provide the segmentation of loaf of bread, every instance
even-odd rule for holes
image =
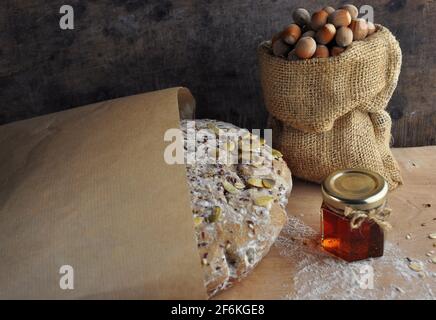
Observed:
[[[285,209],[292,186],[291,174],[286,164],[281,157],[281,153],[265,144],[260,138],[252,134],[247,130],[240,129],[230,124],[211,120],[200,120],[190,121],[184,120],[181,125],[184,135],[185,148],[187,156],[187,177],[190,190],[192,207],[201,265],[204,273],[205,284],[209,297],[227,288],[248,274],[261,260],[267,253],[279,234],[286,221],[286,213]],[[230,138],[221,142],[215,142],[223,133]],[[247,142],[252,154],[247,157]],[[235,156],[237,161],[229,161],[230,157]]]

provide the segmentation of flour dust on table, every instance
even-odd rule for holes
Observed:
[[[416,272],[410,269],[407,255],[397,246],[391,243],[386,243],[384,257],[351,263],[340,260],[321,250],[319,244],[320,234],[295,217],[290,216],[287,224],[284,228],[275,245],[279,249],[280,255],[286,258],[296,268],[293,277],[293,288],[289,289],[289,294],[285,295],[282,299],[315,300],[320,299],[349,300],[376,299],[380,300],[403,299],[435,299],[436,286],[436,279],[435,274],[425,270],[425,265],[422,272]],[[393,282],[389,283],[383,275],[394,273],[398,275]],[[428,277],[434,279],[435,281],[428,281]]]

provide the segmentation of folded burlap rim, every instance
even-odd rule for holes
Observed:
[[[401,67],[402,55],[398,42],[389,30],[381,25],[377,25],[377,31],[362,41],[353,42],[344,53],[335,57],[290,61],[273,55],[270,41],[263,42],[258,49],[260,65],[262,86],[267,109],[273,117],[305,132],[322,132],[331,130],[337,119],[355,109],[365,112],[376,112],[385,109],[396,87]]]

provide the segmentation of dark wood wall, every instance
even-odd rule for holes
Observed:
[[[198,102],[198,117],[216,118],[250,128],[264,127],[266,117],[259,81],[256,53],[258,43],[289,23],[292,10],[300,5],[312,10],[328,4],[336,6],[346,1],[236,0],[60,0],[3,0],[0,9],[0,124],[107,99],[180,85],[190,88]],[[393,137],[396,146],[414,146],[436,144],[436,43],[434,39],[436,32],[436,0],[375,0],[371,1],[354,1],[355,5],[368,4],[375,6],[375,21],[390,28],[400,40],[404,56],[404,63],[399,85],[389,109],[394,121]],[[75,30],[62,31],[59,27],[59,8],[64,4],[71,4],[75,10]]]

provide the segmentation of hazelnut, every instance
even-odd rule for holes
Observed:
[[[333,13],[335,10],[333,7],[329,6],[326,7],[322,9],[327,12],[329,15]]]
[[[310,31],[306,31],[301,37],[308,37],[315,38],[316,32],[312,30],[308,30]]]
[[[336,32],[336,28],[331,24],[325,24],[316,34],[316,41],[320,44],[325,45],[329,43],[335,38]]]
[[[298,60],[298,58],[295,53],[295,49],[293,49],[288,55],[288,57],[287,57],[289,61],[294,61]]]
[[[353,33],[353,41],[356,41],[363,40],[367,37],[368,33],[368,25],[365,19],[353,19],[350,25],[350,27]]]
[[[295,10],[292,15],[294,22],[300,26],[302,26],[310,24],[311,18],[310,14],[306,9],[302,8],[299,8]]]
[[[282,38],[284,42],[290,45],[293,45],[298,41],[301,36],[301,28],[296,24],[291,24],[282,31]]]
[[[339,56],[341,54],[345,51],[345,48],[335,46],[331,48],[330,55],[333,57]]]
[[[316,31],[318,30],[326,24],[328,19],[329,14],[326,11],[322,10],[317,12],[316,12],[312,15],[311,22],[311,28]]]
[[[281,39],[277,39],[272,46],[273,52],[274,55],[278,57],[286,57],[291,50],[291,47],[287,44]]]
[[[375,27],[374,23],[368,21],[367,23],[368,25],[368,35],[372,35],[371,34],[375,33],[376,29],[376,25]]]
[[[330,56],[329,49],[324,45],[318,45],[315,52],[313,56],[313,58],[328,58]]]
[[[343,9],[347,10],[350,14],[352,18],[353,19],[357,19],[358,15],[359,15],[359,11],[357,7],[351,4],[347,4],[341,7],[341,9]]]
[[[329,22],[333,24],[336,28],[345,27],[349,26],[349,23],[350,25],[352,19],[350,14],[347,10],[343,9],[339,9],[332,13],[329,18]]]
[[[336,33],[336,42],[339,47],[346,47],[350,45],[353,41],[353,33],[351,29],[347,27],[342,27],[338,29]]]
[[[304,37],[299,40],[296,45],[295,49],[295,53],[299,58],[304,59],[310,59],[314,54],[316,50],[316,43],[314,39],[309,37]]]

